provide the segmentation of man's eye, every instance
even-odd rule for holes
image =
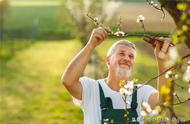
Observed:
[[[133,55],[129,55],[130,58],[134,58],[134,56]]]
[[[119,55],[124,56],[126,54],[122,53],[119,53]]]

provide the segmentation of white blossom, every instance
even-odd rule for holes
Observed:
[[[173,92],[174,97],[176,94],[177,96],[176,92]]]
[[[188,93],[190,93],[190,87],[188,90]]]
[[[170,66],[175,64],[177,60],[177,59],[179,56],[177,49],[174,47],[169,47],[167,54],[166,53],[161,51],[159,54],[159,57],[163,59],[167,59],[167,61],[165,63],[166,66]],[[167,43],[169,43],[168,41]]]
[[[151,112],[152,110],[150,106],[147,102],[143,102],[142,104],[143,108],[145,108],[147,112]]]
[[[172,73],[172,71],[168,71],[167,73],[166,71],[165,78],[169,78]]]
[[[154,4],[155,7],[159,6],[157,5],[159,4]]]
[[[148,115],[147,114],[151,116],[153,116],[158,115],[160,110],[160,106],[156,106],[156,108],[152,110],[150,106],[147,102],[143,102],[142,105],[142,106],[144,109],[145,110],[141,111],[141,115],[144,116]]]
[[[158,115],[159,111],[157,109],[153,109],[155,110],[152,110],[150,114],[151,116]]]
[[[149,113],[151,113],[152,110],[150,106],[147,102],[143,102],[142,105],[145,110]]]
[[[144,102],[142,103],[143,107],[148,108],[149,106],[150,105],[146,102]]]
[[[190,70],[190,64],[188,67],[187,65],[187,70]]]
[[[132,89],[133,91],[134,86],[134,82],[133,81],[129,81],[126,85],[123,86],[127,89]]]
[[[148,114],[143,110],[142,109],[141,114],[142,116],[146,116]]]
[[[133,81],[129,81],[128,83],[123,86],[125,87],[120,88],[119,92],[123,95],[131,95],[133,93],[134,83]]]
[[[177,49],[174,47],[170,47],[169,50],[169,55],[171,60],[175,62],[177,59],[179,55]]]
[[[145,19],[143,15],[139,15],[137,19],[137,23],[139,23],[141,20],[141,22],[145,20],[143,19]]]
[[[151,113],[152,111],[153,110],[149,107],[146,109],[148,113]]]
[[[176,74],[175,75],[175,79],[178,79],[179,76]]]
[[[125,32],[121,31],[118,31],[113,34],[119,37],[120,36],[125,36]]]
[[[186,72],[184,74],[183,78],[186,82],[190,82],[190,70],[186,70]]]
[[[132,93],[132,91],[128,89],[122,88],[120,88],[119,92],[123,95],[131,95]]]
[[[129,105],[132,103],[128,101],[124,102]]]
[[[124,88],[120,88],[119,92],[123,95],[124,93],[125,95],[125,89]]]

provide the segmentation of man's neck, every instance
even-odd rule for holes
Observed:
[[[125,80],[126,83],[127,81],[128,80],[122,77],[119,77],[115,75],[111,75],[109,74],[106,81],[107,85],[113,90],[115,91],[119,91],[120,88],[119,83],[121,80]]]

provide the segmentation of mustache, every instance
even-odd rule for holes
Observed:
[[[125,59],[125,61],[124,59],[121,63],[120,61],[120,64],[124,64],[130,66],[129,63],[129,61]]]

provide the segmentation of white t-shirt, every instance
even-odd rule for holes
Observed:
[[[82,101],[77,99],[73,97],[73,101],[75,105],[77,105],[81,107],[84,113],[84,124],[101,124],[101,115],[100,102],[100,98],[98,82],[99,82],[103,90],[105,97],[110,97],[112,101],[113,107],[115,109],[125,109],[125,103],[122,98],[122,95],[118,92],[111,89],[107,84],[104,79],[96,80],[86,77],[81,77],[80,80],[83,90],[82,97]],[[138,106],[136,110],[137,110],[138,116],[139,121],[140,119],[140,124],[142,124],[144,123],[143,118],[140,113],[141,109],[141,106],[142,102],[148,102],[148,99],[150,95],[154,92],[157,92],[157,90],[152,87],[148,85],[145,85],[143,86],[137,90],[137,100]],[[131,102],[132,95],[131,95],[127,97],[127,101]],[[130,105],[128,105],[127,108],[130,108]],[[136,85],[139,86],[141,85]]]

